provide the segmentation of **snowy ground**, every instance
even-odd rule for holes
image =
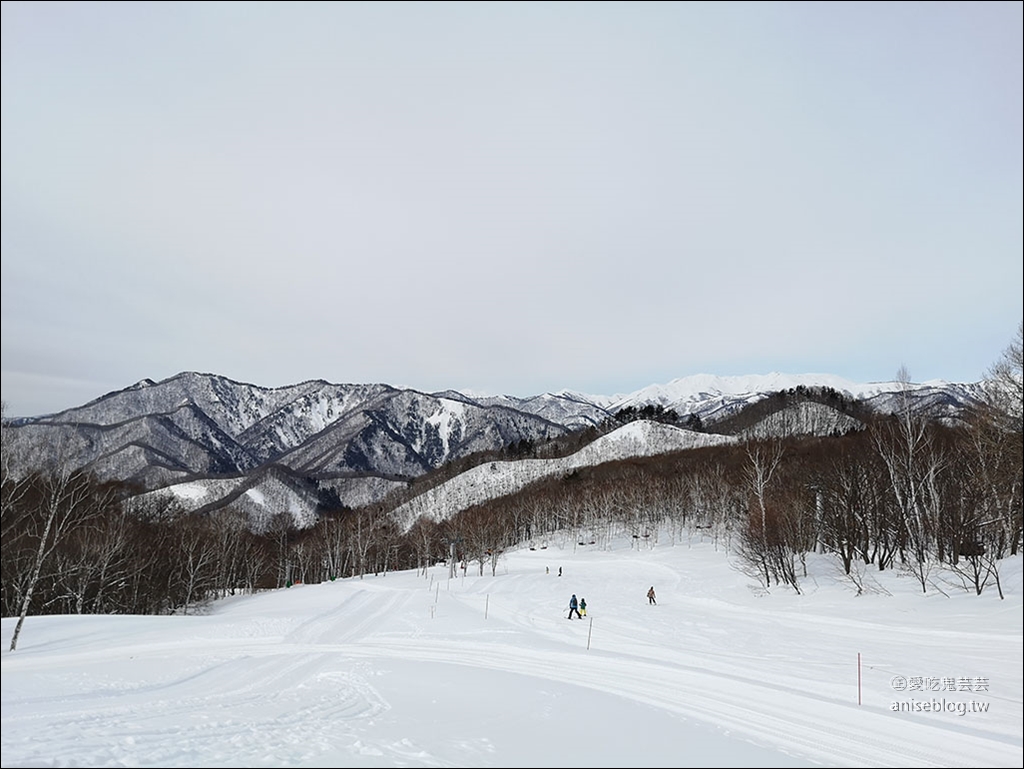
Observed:
[[[767,592],[738,570],[729,554],[707,542],[670,543],[664,536],[656,547],[637,550],[625,540],[608,549],[555,542],[505,556],[495,577],[468,574],[449,581],[445,568],[305,585],[218,602],[202,617],[68,616],[27,618],[16,652],[8,652],[14,619],[2,620],[2,767],[273,767],[306,766],[401,767],[834,766],[993,767],[1022,766],[1022,558],[1003,563],[1004,601],[992,589],[980,597],[949,585],[949,574],[934,574],[937,588],[923,596],[913,577],[870,572],[867,593],[858,597],[830,559],[812,560],[803,596],[783,587]],[[589,613],[584,620],[566,620],[568,599],[574,593],[587,599]],[[654,584],[659,602],[651,607],[644,594]]]

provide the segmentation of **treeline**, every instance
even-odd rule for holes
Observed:
[[[92,613],[111,614],[163,614],[188,609],[213,596],[274,585],[265,565],[272,562],[277,542],[273,536],[256,536],[247,530],[247,521],[239,514],[229,512],[206,516],[182,515],[175,506],[145,507],[131,501],[131,490],[117,483],[100,483],[87,473],[71,472],[49,475],[38,473],[16,481],[5,475],[3,482],[2,615],[35,614]]]
[[[653,421],[696,431],[704,431],[704,426],[700,417],[696,414],[681,416],[673,409],[665,407],[659,404],[647,404],[639,407],[630,405],[620,409],[609,419],[604,422],[605,429],[613,429],[625,424],[639,420]],[[715,431],[720,432],[716,426]]]

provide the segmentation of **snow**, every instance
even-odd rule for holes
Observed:
[[[203,499],[207,495],[208,489],[202,483],[190,482],[175,484],[169,487],[173,494],[181,499],[195,502]]]
[[[619,408],[630,405],[658,404],[668,407],[685,407],[707,401],[714,396],[752,396],[793,389],[797,387],[828,387],[858,399],[870,398],[883,393],[898,392],[903,386],[899,381],[858,383],[835,375],[823,373],[792,374],[773,372],[766,374],[756,374],[741,376],[724,376],[702,373],[674,379],[666,384],[653,384],[632,392],[613,395],[587,395],[563,390],[559,393],[566,397],[582,398],[606,408]],[[937,379],[910,385],[914,389],[946,386],[949,382]]]
[[[450,445],[453,426],[461,426],[465,420],[465,404],[446,398],[440,398],[441,407],[426,417],[426,423],[431,424],[436,427],[439,436],[444,446],[444,454],[447,456],[451,450]]]
[[[783,587],[766,590],[742,572],[722,541],[672,540],[665,531],[650,540],[614,539],[583,545],[565,536],[502,556],[494,576],[474,567],[450,580],[445,567],[303,585],[217,601],[202,613],[183,616],[29,616],[14,652],[8,651],[15,619],[2,619],[2,766],[7,767],[216,767],[811,766],[984,767],[1022,765],[1022,558],[1002,562],[1003,601],[992,587],[978,597],[937,571],[928,593],[899,571],[866,571],[861,596],[827,556],[810,556],[803,596]],[[588,617],[567,621],[567,601],[572,593],[587,599]],[[658,605],[649,605],[644,594],[654,584]]]

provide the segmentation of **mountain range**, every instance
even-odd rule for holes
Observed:
[[[397,512],[407,526],[417,515],[499,493],[554,472],[631,455],[651,454],[753,436],[842,433],[861,426],[854,407],[885,414],[905,403],[919,413],[945,421],[956,420],[981,397],[981,383],[855,383],[826,374],[725,377],[700,374],[618,395],[600,396],[564,391],[523,398],[505,395],[475,395],[453,390],[427,393],[380,384],[334,384],[318,379],[280,388],[266,388],[211,374],[185,372],[158,382],[147,379],[61,413],[5,421],[4,429],[14,472],[60,464],[93,472],[98,478],[131,484],[140,500],[172,500],[185,511],[207,511],[230,505],[247,513],[257,529],[274,513],[289,512],[298,526],[308,526],[325,507],[356,507],[377,503],[412,480],[457,461],[519,447],[531,448],[591,430],[594,440],[568,457],[517,456],[514,472],[491,473],[490,485],[480,467],[469,467],[459,483],[447,483],[403,504]],[[620,425],[616,415],[627,413],[677,416],[674,424]],[[828,398],[771,401],[775,393],[824,391]],[[754,420],[736,421],[757,403],[763,408]]]

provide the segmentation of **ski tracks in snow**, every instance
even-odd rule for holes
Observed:
[[[432,665],[449,667],[456,692],[472,698],[472,670],[500,671],[538,692],[555,683],[654,708],[671,719],[810,763],[857,766],[1006,766],[1007,738],[964,721],[952,742],[948,725],[938,729],[928,718],[898,717],[876,702],[860,707],[838,673],[808,673],[809,666],[829,664],[826,659],[804,659],[798,642],[804,632],[847,634],[851,625],[767,612],[751,620],[751,636],[724,641],[706,621],[712,613],[702,614],[701,604],[647,606],[645,602],[601,615],[570,621],[558,610],[566,584],[548,579],[524,602],[516,574],[500,581],[431,583],[418,590],[405,578],[347,580],[292,589],[286,611],[274,613],[256,595],[204,617],[155,618],[135,637],[112,635],[103,652],[62,637],[60,650],[21,651],[3,658],[5,693],[18,698],[18,712],[4,712],[3,752],[22,766],[182,766],[200,745],[212,765],[273,767],[284,752],[316,766],[331,755],[352,766],[422,766],[489,765],[493,749],[486,731],[467,735],[457,722],[446,723],[451,693],[420,692],[413,718],[388,696],[415,684],[408,671]],[[77,672],[60,698],[32,696],[33,675],[62,676],[63,667]],[[190,635],[174,644],[162,641],[161,630],[169,622],[191,622]],[[48,731],[82,735],[71,747],[54,748],[37,736]],[[453,754],[452,745],[466,758],[457,765],[436,756]],[[658,642],[667,634],[684,639],[683,644]],[[141,665],[167,657],[174,666]],[[398,725],[423,722],[419,732]]]

